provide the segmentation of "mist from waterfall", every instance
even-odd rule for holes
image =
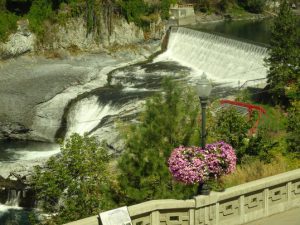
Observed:
[[[267,69],[264,63],[264,59],[267,55],[267,49],[263,47],[216,35],[181,27],[175,27],[171,29],[169,39],[167,51],[155,59],[155,61],[175,61],[194,70],[194,74],[197,76],[203,72],[207,73],[208,77],[216,82],[232,82],[237,83],[237,81],[244,82],[247,80],[263,78],[266,77]]]

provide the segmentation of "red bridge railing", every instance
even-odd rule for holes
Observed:
[[[266,114],[266,110],[262,107],[247,103],[235,101],[222,99],[223,100],[220,100],[221,105],[227,104],[244,108],[247,108],[248,112],[249,119],[251,118],[253,111],[257,111],[258,113],[258,118],[255,122],[253,126],[250,130],[250,134],[251,134],[255,133],[257,128],[259,124],[259,122],[262,116],[262,114]]]

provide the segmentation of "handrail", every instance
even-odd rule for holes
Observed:
[[[207,196],[200,195],[188,200],[175,200],[171,199],[163,200],[154,200],[127,207],[132,221],[132,225],[186,224],[193,225],[197,224],[234,225],[242,224],[259,219],[300,206],[300,169],[291,171],[268,177],[257,180],[236,186],[227,189],[223,192],[212,192]],[[99,225],[98,216],[93,216],[88,218],[69,223],[66,225]]]
[[[264,78],[251,79],[246,81],[240,86],[239,85],[239,89],[241,89],[249,82],[257,81],[262,80],[266,80],[267,78],[266,77]]]

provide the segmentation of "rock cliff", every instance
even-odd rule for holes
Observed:
[[[144,35],[144,31],[133,23],[129,23],[122,17],[114,16],[109,25],[103,18],[100,22],[101,22],[100,30],[97,30],[88,34],[87,29],[86,22],[83,17],[69,18],[63,25],[59,24],[45,24],[45,29],[47,30],[47,34],[43,36],[42,40],[29,30],[29,20],[24,20],[18,21],[18,28],[16,33],[11,34],[6,42],[0,44],[0,59],[5,59],[15,57],[28,52],[34,52],[38,53],[50,50],[76,50],[88,52],[97,52],[109,49],[116,46],[133,45],[141,43],[145,41],[145,37],[148,39],[161,39],[165,31],[164,28],[164,24],[158,16],[157,21],[151,23],[149,31]]]

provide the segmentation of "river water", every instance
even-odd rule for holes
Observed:
[[[122,89],[112,88],[99,89],[82,98],[68,108],[66,123],[62,125],[62,134],[68,136],[73,132],[83,133],[88,132],[96,136],[105,137],[116,135],[110,128],[113,123],[113,119],[118,116],[124,119],[132,119],[132,115],[138,114],[137,106],[143,102],[146,97],[159,90],[161,80],[166,76],[170,75],[177,79],[183,79],[192,85],[196,85],[203,71],[208,73],[208,77],[216,84],[229,84],[229,86],[235,86],[239,83],[252,78],[260,78],[265,76],[266,69],[262,67],[263,59],[266,55],[265,49],[252,44],[246,44],[221,38],[217,35],[209,36],[201,32],[194,32],[183,28],[172,32],[168,50],[151,62],[127,67],[114,71],[111,75],[112,84],[122,84]],[[58,144],[37,142],[11,141],[9,142],[0,142],[0,172],[7,174],[17,164],[31,164],[38,163],[43,159],[59,152]],[[237,21],[203,24],[190,27],[195,30],[204,31],[241,40],[262,45],[268,44],[271,23],[270,19],[260,21]],[[20,209],[16,206],[5,206],[1,205],[0,223],[4,225],[8,221],[24,221],[18,224],[28,224],[28,220],[24,219],[24,214],[20,214]],[[221,89],[215,88],[214,95],[218,95],[219,90],[228,91],[225,87]],[[202,50],[198,52],[193,51],[199,49],[201,44]],[[226,76],[219,76],[226,73]],[[190,41],[186,43],[188,37]],[[213,46],[217,46],[214,51]]]
[[[187,27],[197,30],[205,31],[223,35],[224,36],[233,37],[241,40],[250,42],[255,43],[259,45],[268,45],[270,42],[272,23],[273,25],[273,19],[269,18],[268,19],[254,20],[231,20],[218,22],[198,24],[197,25],[189,26]]]

